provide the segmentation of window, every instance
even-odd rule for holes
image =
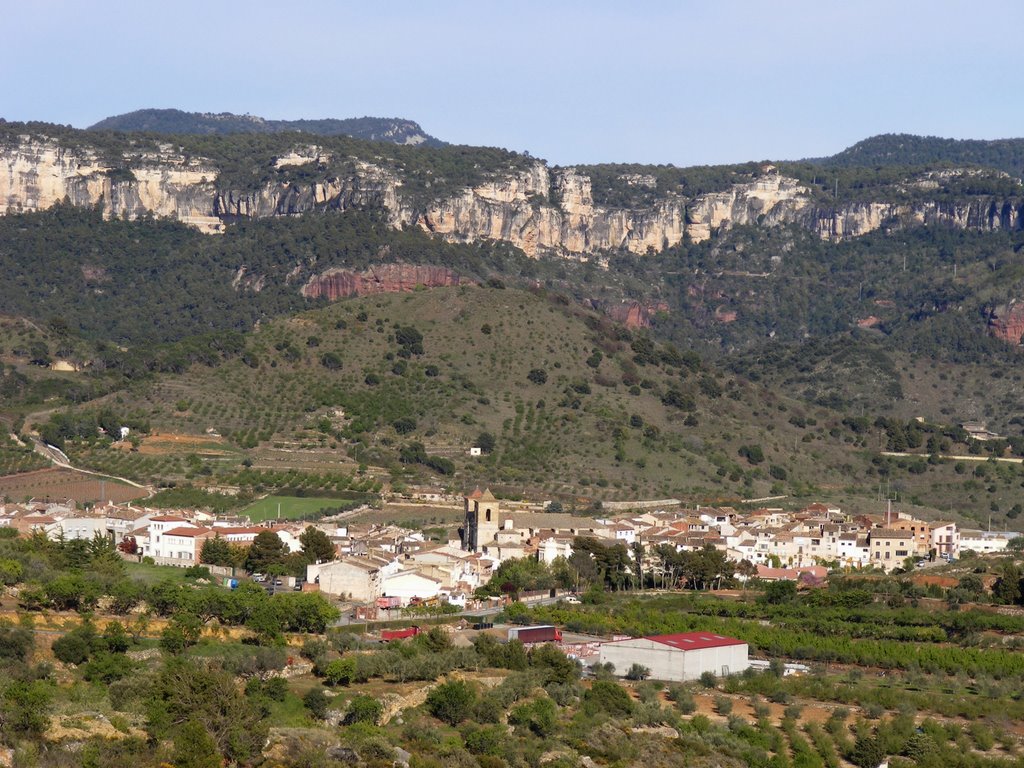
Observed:
[[[485,519],[488,523],[489,522],[491,521],[491,509],[487,508],[485,512]]]

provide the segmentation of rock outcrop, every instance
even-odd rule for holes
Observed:
[[[588,176],[572,168],[549,168],[539,160],[516,172],[497,173],[482,183],[418,204],[404,190],[400,171],[353,157],[342,165],[315,146],[298,145],[272,163],[282,180],[239,191],[218,182],[220,171],[212,161],[184,155],[169,144],[112,159],[89,147],[87,139],[70,147],[55,139],[27,134],[0,146],[0,209],[15,213],[45,209],[65,199],[78,206],[102,206],[105,215],[132,218],[148,214],[177,219],[212,234],[223,230],[224,223],[239,219],[296,215],[314,211],[344,211],[353,207],[376,207],[385,211],[391,227],[415,227],[452,241],[463,242],[491,239],[511,243],[530,255],[552,254],[587,260],[602,251],[621,249],[640,255],[678,245],[686,236],[698,243],[720,229],[742,224],[769,225],[799,223],[829,240],[840,240],[880,229],[936,224],[983,231],[1024,229],[1024,198],[969,197],[952,201],[900,203],[883,201],[853,203],[823,209],[804,184],[770,170],[754,180],[688,200],[672,193],[650,206],[636,209],[596,205]],[[916,184],[918,198],[940,183],[929,176]],[[322,167],[322,178],[309,181],[310,165]],[[294,166],[305,170],[290,181],[286,175]],[[649,184],[647,177],[637,176],[636,185]]]
[[[669,312],[668,304],[662,303],[646,305],[636,301],[626,301],[618,304],[608,305],[597,302],[591,302],[591,304],[612,319],[631,329],[651,327],[653,316],[659,312]]]
[[[709,238],[714,230],[735,225],[754,224],[773,225],[797,220],[800,213],[810,206],[810,191],[796,180],[773,173],[769,173],[752,182],[733,185],[729,190],[698,196],[688,208],[687,233],[694,242],[700,242]]]
[[[1015,300],[997,307],[991,312],[988,323],[989,330],[993,337],[1014,345],[1020,345],[1024,332],[1024,304]]]
[[[348,297],[383,293],[412,291],[420,287],[432,288],[475,284],[448,268],[437,266],[421,266],[392,263],[373,266],[360,274],[342,269],[331,269],[309,279],[302,287],[301,293],[308,298],[326,298],[332,301]]]

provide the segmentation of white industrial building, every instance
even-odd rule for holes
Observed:
[[[617,674],[625,675],[634,663],[650,669],[650,677],[657,680],[682,682],[696,680],[706,671],[721,676],[739,673],[748,668],[748,644],[738,639],[705,632],[691,632],[629,639],[603,643],[599,650],[599,662],[612,663]]]

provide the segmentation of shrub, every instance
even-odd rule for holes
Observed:
[[[733,709],[733,700],[725,696],[715,696],[714,703],[715,711],[721,715],[730,715]]]
[[[667,694],[669,700],[673,702],[681,714],[692,714],[696,709],[696,703],[692,695],[688,689],[681,685],[676,684],[669,687]]]
[[[530,370],[527,376],[527,379],[534,384],[541,385],[545,384],[548,378],[546,370],[538,368]]]
[[[633,663],[625,675],[626,679],[633,681],[637,681],[644,680],[651,675],[651,669],[638,663]]]
[[[709,670],[702,673],[699,678],[699,681],[702,686],[709,689],[715,688],[717,684],[717,676]]]
[[[492,725],[468,732],[464,737],[466,748],[472,755],[495,755],[499,753],[507,734],[502,726]]]
[[[303,703],[306,708],[315,719],[321,720],[325,719],[327,714],[329,701],[323,689],[318,687],[309,691],[303,698]]]
[[[34,644],[33,634],[27,629],[20,627],[6,627],[0,626],[0,661],[24,661],[32,649]]]
[[[528,727],[530,731],[539,736],[543,737],[551,734],[555,727],[557,708],[554,702],[548,698],[541,698],[513,709],[509,716],[509,723],[513,725],[522,725]]]
[[[425,704],[428,711],[436,718],[450,725],[456,725],[468,717],[476,701],[476,691],[465,681],[456,680],[447,682],[437,686],[428,694]]]
[[[594,712],[602,712],[614,716],[627,716],[633,713],[633,701],[626,690],[618,684],[612,681],[598,680],[584,696],[584,702],[588,709]]]
[[[53,655],[60,661],[67,664],[81,665],[88,660],[91,650],[90,641],[81,633],[73,631],[56,640],[52,646]]]
[[[876,768],[884,759],[885,755],[879,742],[876,738],[866,737],[861,736],[857,738],[849,757],[850,761],[861,768]]]
[[[323,669],[323,675],[326,683],[330,685],[342,685],[346,686],[350,684],[355,676],[356,666],[356,660],[350,657],[331,660]]]
[[[368,723],[375,726],[383,713],[383,706],[378,700],[373,697],[365,695],[357,695],[350,701],[348,710],[345,717],[345,724],[350,725],[357,723]]]

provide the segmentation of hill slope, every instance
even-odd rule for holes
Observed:
[[[347,489],[425,481],[457,490],[480,483],[507,493],[575,499],[683,498],[702,503],[782,494],[821,495],[871,510],[880,480],[903,499],[940,508],[944,515],[983,515],[1012,508],[1019,469],[993,465],[983,485],[948,462],[878,457],[880,448],[967,452],[956,430],[888,417],[873,428],[873,417],[851,417],[822,403],[801,402],[789,385],[762,384],[723,369],[691,352],[627,330],[550,292],[465,286],[363,297],[265,323],[235,346],[179,370],[131,380],[130,386],[75,408],[73,420],[60,417],[42,429],[48,441],[63,445],[76,464],[154,484],[186,481],[254,490],[283,487]],[[106,423],[126,423],[161,434],[144,438],[137,453],[95,437],[81,440],[82,426],[102,413]],[[494,448],[479,458],[468,454],[474,445]],[[825,366],[818,386],[831,386]]]
[[[195,113],[172,109],[143,109],[103,119],[86,129],[92,131],[142,132],[169,134],[221,135],[250,133],[257,134],[292,132],[300,132],[323,136],[348,136],[359,139],[409,145],[441,146],[445,143],[424,132],[418,123],[406,119],[369,117],[340,119],[269,120],[257,116],[226,113]]]
[[[974,140],[962,140],[906,134],[884,134],[863,140],[832,156],[811,161],[824,166],[847,167],[922,166],[936,164],[946,164],[952,166],[973,166],[990,168],[1002,171],[1016,178],[1024,176],[1024,139]]]

